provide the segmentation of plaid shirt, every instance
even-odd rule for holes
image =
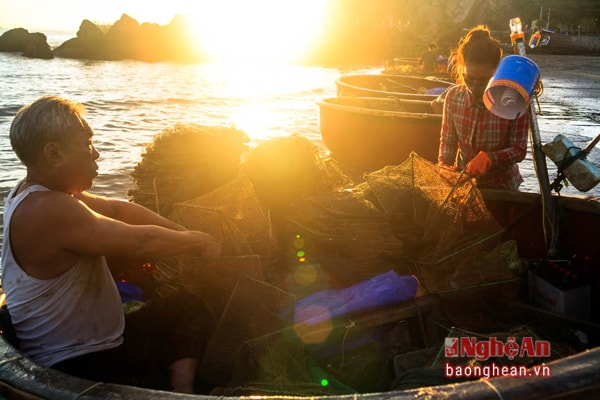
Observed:
[[[491,160],[491,169],[484,175],[476,179],[479,187],[511,189],[516,190],[523,181],[517,163],[521,162],[526,156],[529,125],[528,113],[514,120],[508,120],[498,117],[485,108],[482,101],[472,104],[466,85],[455,85],[447,91],[444,106],[438,161],[448,165],[455,165],[461,169],[480,151],[486,152]]]

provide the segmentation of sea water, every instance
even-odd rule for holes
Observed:
[[[141,158],[146,145],[152,142],[154,136],[177,123],[195,123],[205,125],[235,126],[246,131],[251,139],[251,145],[276,137],[299,133],[314,142],[325,156],[329,152],[322,143],[319,128],[317,100],[336,95],[335,80],[342,74],[350,72],[381,72],[381,66],[345,68],[282,65],[278,66],[157,63],[147,63],[136,61],[98,61],[63,59],[42,60],[26,58],[14,53],[0,53],[0,200],[26,174],[12,150],[9,139],[9,127],[16,111],[22,106],[44,95],[58,95],[83,103],[87,110],[87,118],[95,132],[94,142],[99,152],[99,177],[95,180],[94,193],[125,199],[132,182],[130,174]],[[570,56],[538,56],[532,57],[540,68],[544,90],[539,100],[541,113],[537,117],[543,143],[549,142],[558,134],[566,135],[575,145],[582,147],[600,132],[600,57]],[[520,166],[525,181],[520,190],[531,192],[539,192],[530,151]],[[68,33],[47,34],[49,45],[56,46],[75,35]],[[594,149],[588,159],[600,166],[600,150]],[[585,194],[599,196],[600,188],[596,187]],[[548,160],[551,180],[556,169]],[[578,192],[572,187],[565,187],[562,192]]]

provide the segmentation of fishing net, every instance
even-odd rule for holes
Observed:
[[[281,333],[284,327],[291,325],[291,317],[295,298],[290,294],[278,288],[263,281],[242,275],[231,292],[226,306],[221,314],[214,332],[199,367],[199,373],[204,380],[208,380],[219,385],[230,386],[245,384],[258,378],[260,370],[269,371],[266,360],[272,348],[281,338]],[[282,376],[274,368],[282,368],[290,363],[282,363],[271,367],[271,373],[267,377]]]
[[[395,235],[404,245],[402,254],[417,270],[420,281],[429,292],[465,287],[475,284],[488,282],[488,278],[477,273],[476,262],[482,251],[488,251],[500,244],[500,236],[502,229],[487,209],[482,196],[474,181],[463,173],[444,169],[412,152],[405,162],[396,166],[389,166],[365,175],[365,182],[355,189],[362,197],[371,201],[387,215],[390,226]]]
[[[345,394],[363,390],[374,391],[391,380],[389,373],[393,361],[380,339],[397,321],[420,321],[422,337],[426,328],[422,320],[433,314],[443,320],[446,314],[420,308],[413,304],[381,310],[371,310],[364,315],[339,316],[333,319],[322,351],[310,343],[304,343],[294,324],[294,307],[299,299],[323,289],[345,288],[391,270],[401,275],[414,274],[421,284],[420,294],[438,294],[506,281],[511,277],[508,265],[518,255],[514,246],[498,246],[501,229],[487,210],[474,181],[462,174],[444,170],[413,153],[404,163],[367,174],[363,183],[351,188],[351,182],[332,160],[321,157],[317,148],[306,139],[293,135],[264,142],[249,151],[242,163],[238,162],[238,151],[230,148],[227,174],[220,175],[222,182],[209,179],[197,196],[186,198],[192,191],[172,189],[178,195],[161,204],[166,194],[158,194],[160,208],[169,210],[169,218],[188,228],[204,231],[224,243],[219,257],[174,257],[157,262],[154,275],[159,296],[175,291],[186,291],[198,296],[212,313],[216,326],[199,369],[199,376],[214,388],[216,394],[262,393],[267,394]],[[184,166],[182,176],[173,169],[157,170],[140,181],[154,181],[149,200],[136,191],[134,201],[152,202],[156,195],[157,182],[171,182],[180,186],[199,184]],[[156,140],[153,149],[144,156],[150,158],[168,149],[186,154],[189,143]],[[217,140],[207,152],[218,154],[214,147],[222,144]],[[172,131],[168,136],[186,135]],[[139,165],[151,165],[145,159]]]
[[[287,215],[286,226],[289,237],[304,237],[303,249],[308,261],[327,271],[329,287],[346,287],[388,270],[393,259],[403,251],[403,241],[395,236],[384,212],[374,206],[371,202],[361,198],[351,191],[326,192],[292,203]],[[295,254],[294,249],[289,249],[288,254]]]
[[[254,254],[264,257],[269,257],[274,250],[275,244],[274,240],[271,236],[271,227],[270,222],[255,194],[252,184],[245,175],[238,175],[237,177],[209,193],[187,201],[174,204],[170,218],[174,221],[181,223],[190,229],[200,230],[210,234],[223,244],[221,256],[236,256]]]
[[[131,174],[134,185],[129,189],[127,194],[130,200],[146,207],[162,215],[168,216],[174,203],[191,199],[209,192],[237,176],[239,172],[241,153],[246,150],[245,144],[249,139],[244,132],[233,128],[217,126],[206,126],[195,124],[177,124],[155,136],[153,142],[146,146],[142,159],[136,166]]]
[[[272,236],[270,222],[256,198],[252,185],[246,176],[241,175],[208,194],[188,201],[174,204],[171,219],[191,229],[196,229],[208,233],[223,243],[222,254],[217,257],[200,257],[196,258],[178,257],[162,260],[157,263],[155,277],[159,282],[159,295],[166,295],[174,290],[182,290],[195,294],[207,305],[213,316],[216,327],[208,344],[198,370],[199,376],[214,385],[230,386],[235,373],[249,378],[254,368],[252,355],[265,353],[271,341],[258,341],[242,359],[250,361],[250,367],[244,368],[246,364],[237,364],[244,349],[248,349],[246,343],[260,337],[278,332],[285,326],[290,326],[289,318],[285,319],[282,315],[291,315],[291,311],[283,312],[293,305],[294,296],[266,282],[270,280],[268,274],[269,266],[276,262],[276,243]]]
[[[206,303],[211,305],[215,318],[219,318],[240,276],[245,275],[258,279],[265,279],[264,270],[276,260],[276,242],[272,236],[270,223],[257,200],[251,184],[245,176],[241,175],[211,192],[191,200],[174,204],[170,219],[190,229],[199,230],[209,234],[222,243],[222,250],[220,256],[199,258],[177,257],[157,261],[155,277],[161,284],[159,288],[163,294],[170,290],[185,290],[200,296]]]
[[[305,137],[296,134],[285,137],[278,137],[261,143],[248,153],[241,169],[249,178],[253,184],[257,196],[263,206],[268,208],[279,207],[320,192],[340,189],[353,183],[330,157],[321,157],[319,148]]]
[[[304,242],[303,250],[318,268],[327,272],[328,286],[345,287],[391,269],[403,274],[416,274],[427,293],[470,286],[513,278],[508,268],[496,268],[495,263],[484,262],[483,254],[499,245],[502,230],[488,210],[473,179],[465,174],[443,169],[413,153],[403,164],[388,167],[364,175],[364,182],[349,190],[323,192],[292,202],[286,212],[284,230],[287,237],[302,237]],[[293,248],[287,254],[295,254]]]
[[[249,152],[243,171],[216,188],[191,199],[182,201],[180,196],[170,206],[169,218],[189,229],[201,230],[213,236],[224,245],[219,257],[175,257],[158,261],[155,266],[154,278],[158,281],[156,292],[158,296],[167,296],[174,291],[187,291],[201,299],[212,313],[216,327],[199,368],[202,379],[220,387],[227,387],[251,381],[257,385],[276,387],[285,391],[283,383],[293,386],[299,382],[299,371],[306,369],[305,358],[299,357],[297,362],[285,361],[282,354],[303,350],[300,343],[282,339],[283,331],[287,337],[294,336],[291,330],[294,304],[296,297],[277,281],[284,269],[279,268],[280,254],[273,230],[278,231],[271,220],[271,207],[280,208],[293,198],[299,198],[325,190],[330,191],[349,181],[331,159],[318,157],[318,149],[306,139],[294,136],[262,143]],[[163,142],[157,140],[153,149],[158,153],[164,152]],[[180,179],[172,179],[181,185],[188,184],[189,174]],[[315,384],[308,378],[301,386]],[[176,144],[170,144],[169,149],[176,151]],[[289,373],[281,374],[280,369],[286,369]],[[184,146],[184,142],[178,142],[177,147]],[[177,174],[173,169],[166,174]],[[262,196],[257,196],[257,188]]]

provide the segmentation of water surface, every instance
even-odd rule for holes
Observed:
[[[295,66],[255,67],[209,64],[189,65],[165,62],[152,64],[135,61],[108,62],[63,59],[43,60],[27,59],[17,54],[0,53],[0,83],[2,90],[0,101],[0,198],[4,197],[25,172],[12,151],[8,136],[10,123],[17,109],[43,95],[60,95],[85,104],[88,111],[87,118],[95,131],[95,143],[101,155],[99,161],[100,171],[93,192],[126,199],[126,193],[132,184],[130,173],[141,158],[145,145],[151,143],[155,135],[177,123],[196,123],[206,125],[236,126],[246,131],[254,144],[273,137],[300,134],[317,144],[325,156],[328,151],[322,143],[319,130],[317,100],[335,95],[335,79],[343,73],[360,71],[379,72],[379,67],[336,68]],[[537,118],[543,143],[547,143],[561,132],[581,148],[600,132],[600,57],[536,55],[532,57],[540,68],[544,90],[540,98],[540,113]],[[530,152],[521,166],[525,181],[520,190],[539,192]],[[588,158],[600,166],[600,150],[594,149]],[[600,188],[596,187],[586,194],[600,196]],[[563,193],[578,193],[574,187],[565,187]],[[549,160],[550,177],[554,178],[555,168]]]

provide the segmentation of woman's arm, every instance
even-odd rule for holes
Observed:
[[[527,145],[529,134],[529,115],[525,114],[514,121],[507,131],[503,141],[506,145],[500,150],[488,152],[493,166],[512,165],[520,162],[525,159],[527,151]]]
[[[450,166],[454,166],[456,159],[458,148],[458,138],[452,123],[452,119],[454,112],[451,106],[452,94],[447,91],[444,93],[446,93],[443,105],[443,113],[440,136],[438,163]]]

